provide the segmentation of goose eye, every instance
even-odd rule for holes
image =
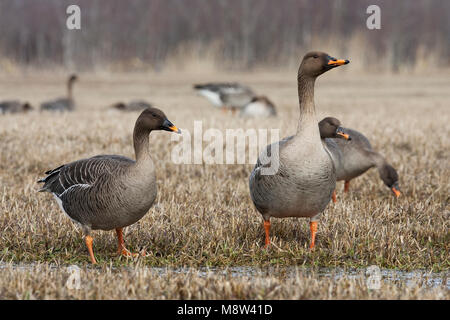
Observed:
[[[318,55],[315,55],[312,57],[317,58],[318,58]]]

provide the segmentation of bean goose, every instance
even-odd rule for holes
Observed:
[[[138,221],[145,215],[152,205],[156,197],[157,190],[154,165],[149,149],[149,134],[154,130],[163,130],[181,133],[166,117],[160,109],[150,108],[143,111],[138,118],[135,125],[133,135],[134,147],[136,160],[117,155],[101,155],[68,163],[46,172],[48,176],[38,181],[45,184],[39,191],[51,192],[63,211],[74,221],[81,225],[92,264],[96,262],[92,248],[93,240],[90,234],[90,230],[116,230],[119,245],[118,249],[119,253],[128,256],[133,255],[125,247],[123,238],[122,229]]]
[[[0,114],[13,113],[24,113],[32,110],[33,109],[29,103],[28,102],[22,103],[24,102],[17,101],[13,100],[15,101],[6,101],[0,102]]]
[[[271,145],[259,157],[257,163],[250,176],[249,183],[251,197],[256,208],[262,215],[264,222],[266,248],[270,243],[269,233],[271,217],[281,218],[286,217],[310,217],[311,242],[310,248],[314,248],[317,229],[317,221],[330,200],[336,184],[336,175],[333,163],[321,140],[320,134],[315,114],[314,95],[315,80],[320,75],[336,67],[349,63],[349,60],[338,60],[322,52],[310,52],[304,56],[298,71],[298,88],[300,115],[296,134]]]
[[[153,106],[149,103],[145,101],[141,100],[134,100],[126,104],[122,102],[116,103],[112,105],[112,108],[122,111],[128,111],[132,112],[137,111],[141,111],[151,107]]]
[[[224,111],[228,108],[232,109],[233,112],[238,109],[242,109],[246,105],[251,102],[255,95],[252,90],[248,87],[237,83],[208,83],[206,84],[198,84],[194,85],[194,89],[201,95],[205,97],[217,107],[222,108]]]
[[[257,96],[252,99],[251,102],[244,106],[244,107],[241,111],[240,115],[244,117],[267,117],[276,116],[276,110],[274,104],[265,96]]]
[[[377,168],[381,179],[392,191],[395,196],[399,197],[401,193],[399,188],[398,175],[397,171],[390,165],[382,155],[374,151],[368,139],[361,133],[353,129],[343,128],[344,132],[348,134],[352,137],[352,141],[344,141],[331,137],[326,137],[325,142],[331,154],[336,170],[336,177],[337,181],[345,180],[344,192],[348,192],[351,180],[361,175],[371,168],[375,167]],[[334,192],[332,201],[336,202],[336,197]]]
[[[75,103],[73,97],[73,86],[74,82],[78,79],[76,75],[71,75],[68,80],[67,83],[67,97],[61,98],[56,99],[51,101],[43,102],[40,107],[41,110],[54,111],[73,111],[75,107]]]

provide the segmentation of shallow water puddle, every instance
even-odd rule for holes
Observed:
[[[130,272],[150,274],[161,276],[166,276],[172,274],[196,275],[200,277],[207,277],[212,275],[228,277],[244,278],[265,277],[275,277],[283,279],[287,279],[294,278],[298,276],[318,278],[332,278],[337,280],[343,278],[368,280],[372,277],[385,283],[391,283],[399,285],[404,285],[413,287],[418,286],[422,288],[431,288],[443,286],[450,291],[450,284],[447,280],[450,272],[443,272],[435,273],[422,270],[406,271],[376,268],[374,273],[373,268],[361,269],[325,268],[314,269],[302,267],[273,267],[261,268],[246,266],[222,268],[209,268],[205,267],[197,268],[187,268],[146,267],[140,266],[130,267],[126,266],[121,268],[115,267],[106,267],[109,272]],[[60,266],[52,264],[46,265],[36,263],[26,264],[15,264],[0,262],[0,273],[5,270],[24,271],[30,271],[45,267],[55,270],[66,272],[78,266]],[[100,272],[104,269],[95,269]],[[83,270],[89,270],[89,267]]]

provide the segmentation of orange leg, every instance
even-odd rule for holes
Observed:
[[[118,254],[121,254],[128,257],[135,257],[139,255],[138,253],[131,253],[125,246],[123,236],[123,228],[117,228],[116,231],[118,239]]]
[[[318,223],[316,221],[312,221],[310,222],[311,240],[310,249],[313,249],[315,246],[315,240],[318,227]]]
[[[271,222],[270,224],[270,220],[266,221],[264,221],[265,237],[265,248],[267,248],[270,244],[270,237],[269,237]]]
[[[332,200],[335,204],[337,202],[336,193],[335,189],[332,194]]]
[[[89,252],[90,257],[92,264],[97,264],[93,251],[93,238],[91,236],[87,235],[86,237],[85,235],[85,242]]]
[[[344,192],[348,192],[349,190],[350,185],[350,181],[345,181],[344,188]]]

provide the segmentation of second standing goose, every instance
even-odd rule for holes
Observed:
[[[93,240],[90,234],[90,230],[116,230],[118,241],[118,252],[127,256],[133,255],[125,247],[123,239],[122,229],[140,220],[148,211],[156,198],[157,190],[154,165],[149,149],[149,134],[154,130],[162,130],[180,132],[167,118],[161,110],[154,108],[144,110],[136,121],[133,134],[133,138],[136,160],[117,155],[101,155],[72,162],[46,172],[47,176],[40,180],[45,185],[38,191],[46,191],[52,193],[63,211],[74,221],[81,225],[92,263],[96,263],[93,251]]]
[[[352,141],[343,141],[339,139],[329,138],[324,140],[331,153],[335,165],[337,181],[345,180],[344,192],[348,192],[351,180],[361,175],[371,168],[376,167],[382,180],[385,184],[393,193],[397,198],[401,194],[399,186],[399,177],[397,171],[388,163],[384,157],[373,149],[368,139],[361,133],[355,130],[347,128],[343,128],[344,132],[348,134],[352,137]]]
[[[75,103],[73,97],[73,85],[78,78],[76,75],[71,75],[68,80],[67,83],[67,97],[61,98],[56,99],[51,101],[43,102],[40,107],[41,110],[54,111],[61,111],[59,112],[68,111],[73,111],[75,108]]]
[[[256,165],[250,176],[249,183],[251,197],[255,206],[263,217],[266,236],[265,242],[266,248],[270,243],[269,233],[271,217],[281,218],[286,217],[310,217],[311,243],[309,248],[314,248],[318,219],[330,200],[336,184],[335,168],[329,154],[322,143],[315,114],[314,93],[315,80],[320,75],[336,67],[349,63],[349,60],[338,60],[322,52],[310,52],[304,56],[298,71],[298,90],[300,114],[296,135],[269,146],[267,152],[263,152],[259,157]],[[276,151],[278,146],[278,155]]]

